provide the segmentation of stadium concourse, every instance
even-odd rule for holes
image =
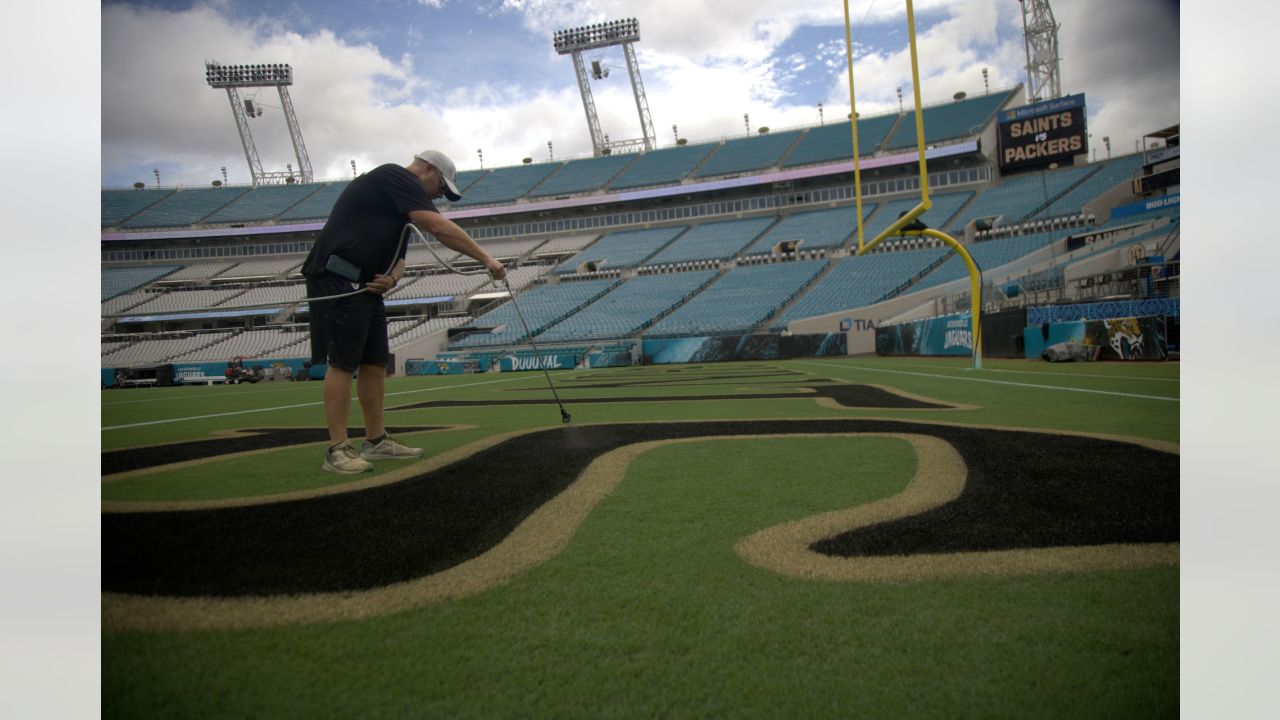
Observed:
[[[541,352],[576,364],[611,365],[729,358],[723,339],[751,336],[774,354],[781,343],[799,354],[852,354],[883,351],[876,329],[965,312],[972,303],[964,264],[954,251],[929,238],[901,235],[859,256],[850,125],[848,121],[625,154],[459,172],[463,201],[440,207],[494,255],[515,268],[508,277]],[[1021,332],[1053,323],[1048,316],[1100,319],[1099,300],[1120,317],[1159,313],[1176,327],[1179,247],[1176,127],[1162,132],[1163,148],[1094,161],[1084,152],[1060,163],[1013,169],[997,153],[1001,120],[1025,107],[1021,86],[924,108],[931,207],[920,220],[964,243],[982,272],[984,316],[1003,317],[1008,332],[984,334],[984,355],[1036,357]],[[102,189],[101,362],[104,387],[222,380],[231,361],[278,369],[266,377],[317,377],[323,370],[309,367],[308,309],[299,267],[347,180],[251,187]],[[531,351],[506,295],[483,277],[453,275],[422,245],[410,244],[407,277],[387,298],[395,373],[486,370]],[[862,186],[862,239],[870,240],[920,201],[912,111],[857,119]],[[1176,331],[1169,329],[1164,347],[1177,351]],[[1069,309],[1094,302],[1088,314]]]

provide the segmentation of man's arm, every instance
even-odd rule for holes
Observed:
[[[425,232],[429,232],[448,248],[464,254],[481,263],[487,268],[494,279],[499,280],[505,277],[506,270],[502,263],[495,259],[483,249],[457,224],[436,212],[424,210],[417,210],[409,213],[411,221]]]

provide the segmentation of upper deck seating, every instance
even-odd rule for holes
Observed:
[[[465,194],[469,188],[489,172],[489,170],[477,169],[457,172],[455,178],[456,183],[460,191]]]
[[[525,195],[555,169],[560,167],[560,163],[543,163],[499,168],[489,171],[464,192],[461,199],[450,204],[451,207],[475,206],[510,203]]]
[[[976,135],[981,132],[982,128],[995,117],[996,112],[1010,99],[1017,89],[995,93],[924,108],[923,113],[925,140],[930,143]],[[887,150],[911,147],[917,145],[915,109],[906,113],[886,145]]]
[[[167,189],[105,190],[101,191],[101,227],[107,227],[116,226],[138,212],[172,194],[173,190]]]
[[[280,216],[280,221],[291,221],[322,220],[328,217],[336,200],[346,188],[350,181],[343,181],[329,183],[284,212]]]
[[[849,120],[845,120],[810,129],[787,157],[784,162],[784,167],[788,168],[812,164],[852,160],[853,155],[852,134]],[[871,156],[883,142],[897,120],[898,113],[858,119],[858,134],[859,156]]]
[[[685,178],[717,146],[713,144],[701,144],[672,147],[646,152],[607,186],[611,190],[621,190],[638,187],[676,184]]]
[[[795,130],[747,138],[742,138],[726,141],[695,173],[695,177],[707,177],[767,169],[778,165],[783,153],[793,144],[800,134],[800,130]]]
[[[247,188],[220,188],[179,189],[156,203],[148,207],[122,223],[121,227],[133,229],[189,226],[197,223],[207,216],[238,198],[247,192]]]
[[[529,193],[529,197],[541,197],[590,192],[601,188],[630,162],[636,158],[636,154],[623,154],[573,160],[568,162]]]
[[[224,223],[262,221],[275,218],[308,196],[324,188],[323,183],[272,185],[255,187],[207,217],[205,221],[209,223]]]

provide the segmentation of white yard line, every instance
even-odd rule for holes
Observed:
[[[1150,381],[1157,382],[1170,382],[1179,383],[1181,378],[1161,378],[1142,376],[1103,375],[1095,374],[1061,373],[1038,371],[983,368],[982,372],[1027,374],[1054,377],[1085,377],[1103,379]],[[927,367],[936,370],[939,366],[922,364],[902,363],[903,366],[912,367]],[[943,366],[949,369],[968,369],[955,366]]]
[[[946,375],[883,369],[853,364],[839,365],[810,361],[799,361],[804,363],[828,367],[905,375],[958,381],[975,382],[1050,390],[1135,398],[1174,402],[1180,402],[1179,398],[1077,388],[1040,385],[952,375]]]
[[[174,395],[169,397],[126,400],[111,402],[102,402],[103,406],[112,406],[128,404],[148,403],[170,401],[191,401],[191,396]],[[292,388],[274,388],[249,391],[245,390],[234,392],[223,393],[215,396],[211,395],[206,397],[212,399],[220,399],[226,397],[230,397],[254,394],[263,394],[272,393],[289,392]]]
[[[299,408],[304,407],[323,405],[323,401],[297,404],[202,415],[148,421],[103,427],[102,431],[115,430],[196,420]],[[525,378],[513,378],[455,385],[444,387],[425,388],[391,393],[387,393],[386,397],[437,391],[458,388],[517,381]]]

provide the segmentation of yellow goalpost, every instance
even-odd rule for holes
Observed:
[[[850,114],[855,180],[855,205],[858,245],[857,255],[863,255],[889,236],[925,236],[940,240],[955,250],[962,258],[968,269],[971,293],[971,332],[973,348],[973,369],[981,369],[981,345],[980,322],[981,300],[981,271],[964,245],[942,231],[929,228],[903,230],[932,207],[929,192],[917,53],[912,0],[906,0],[918,157],[919,179],[921,202],[869,241],[864,242],[859,150],[858,145],[856,103],[854,89],[851,28],[848,0],[843,0],[846,37],[846,49],[851,110]]]

